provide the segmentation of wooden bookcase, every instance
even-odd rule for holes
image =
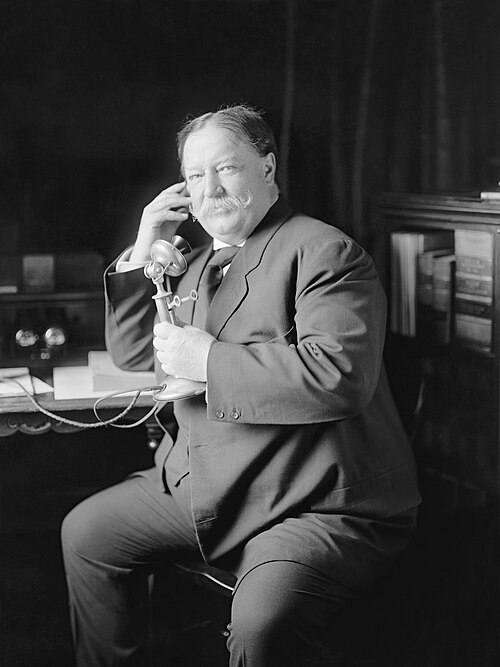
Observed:
[[[469,197],[393,194],[385,194],[376,200],[374,210],[376,227],[380,232],[378,249],[374,254],[387,289],[390,303],[391,277],[390,237],[393,231],[466,230],[491,234],[492,256],[492,298],[491,315],[492,325],[491,344],[486,351],[452,337],[450,343],[439,344],[419,336],[411,337],[388,332],[385,357],[395,398],[412,438],[418,465],[420,482],[424,502],[431,514],[442,515],[455,510],[483,507],[495,508],[499,497],[499,460],[500,310],[500,202]]]

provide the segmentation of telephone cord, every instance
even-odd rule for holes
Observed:
[[[43,407],[34,397],[35,393],[31,376],[30,377],[33,390],[33,395],[19,382],[13,378],[0,378],[0,381],[4,382],[13,383],[20,387],[22,391],[36,409],[47,417],[55,419],[60,423],[81,428],[94,428],[106,426],[112,426],[116,428],[133,428],[143,423],[152,416],[156,414],[163,405],[160,401],[145,415],[131,424],[117,424],[117,422],[133,409],[142,393],[161,389],[161,385],[154,386],[122,391],[113,392],[96,400],[93,406],[93,411],[98,421],[96,422],[83,422],[76,420],[72,420],[52,412]],[[134,391],[134,394],[129,403],[118,415],[106,420],[102,420],[97,412],[99,405],[108,399]]]

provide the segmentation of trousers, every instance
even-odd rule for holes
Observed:
[[[147,666],[148,576],[157,566],[201,557],[189,506],[187,484],[184,502],[161,490],[151,476],[138,474],[85,500],[64,517],[61,533],[63,556],[67,582],[71,625],[77,665],[81,667]],[[227,643],[229,667],[301,667],[314,664],[313,656],[334,615],[362,592],[353,583],[342,581],[343,560],[349,560],[350,570],[364,570],[363,584],[380,576],[381,553],[389,555],[383,559],[388,562],[406,546],[411,536],[413,517],[385,523],[382,531],[370,533],[369,522],[351,523],[345,535],[340,529],[332,554],[339,562],[339,576],[329,576],[314,566],[314,555],[309,563],[301,563],[287,560],[285,551],[282,560],[255,562],[255,553],[266,540],[265,534],[252,540],[254,566],[239,575],[233,597]]]

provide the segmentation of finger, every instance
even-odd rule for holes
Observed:
[[[156,350],[157,357],[160,358],[159,355],[163,355],[162,357],[162,361],[165,362],[170,359],[172,355],[178,350],[179,342],[177,338],[170,337],[167,339],[157,337],[153,339],[153,345]]]
[[[180,181],[182,182],[175,183],[166,188],[159,192],[156,198],[163,196],[175,194],[180,194],[185,195],[187,194],[186,181]]]
[[[161,365],[169,365],[169,355],[162,351],[157,351],[156,356]]]
[[[173,333],[174,333],[177,327],[169,322],[160,322],[155,325],[153,331],[154,335],[158,337],[166,339]]]
[[[172,210],[165,208],[160,210],[152,212],[150,211],[147,216],[143,216],[143,220],[147,221],[149,225],[157,225],[161,223],[168,222],[182,222],[188,218],[188,213],[182,211]]]
[[[167,194],[161,193],[146,207],[153,211],[164,208],[173,209],[188,209],[191,203],[191,198],[183,195]]]
[[[166,340],[162,338],[156,337],[153,340],[153,347],[158,351],[159,351],[163,352],[166,344]]]
[[[177,183],[175,183],[170,186],[163,191],[164,192],[182,192],[186,187],[186,181],[184,180]]]

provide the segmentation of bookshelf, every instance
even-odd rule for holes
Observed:
[[[374,209],[376,228],[382,231],[379,248],[374,254],[389,296],[388,334],[385,355],[390,379],[398,406],[411,435],[416,455],[422,493],[428,512],[438,516],[461,509],[496,508],[500,493],[499,451],[500,431],[499,408],[500,386],[500,236],[500,201],[458,196],[397,194],[383,194],[376,200]],[[448,231],[454,234],[448,262],[431,258],[427,266],[440,262],[450,272],[449,329],[443,334],[442,313],[429,314],[418,302],[418,275],[413,273],[410,280],[416,302],[417,322],[413,336],[400,332],[393,310],[399,298],[400,285],[394,282],[394,236],[401,233],[424,235]],[[418,271],[418,258],[407,272]],[[429,324],[441,327],[437,336],[434,328],[430,333]],[[419,320],[426,326],[419,327]]]

